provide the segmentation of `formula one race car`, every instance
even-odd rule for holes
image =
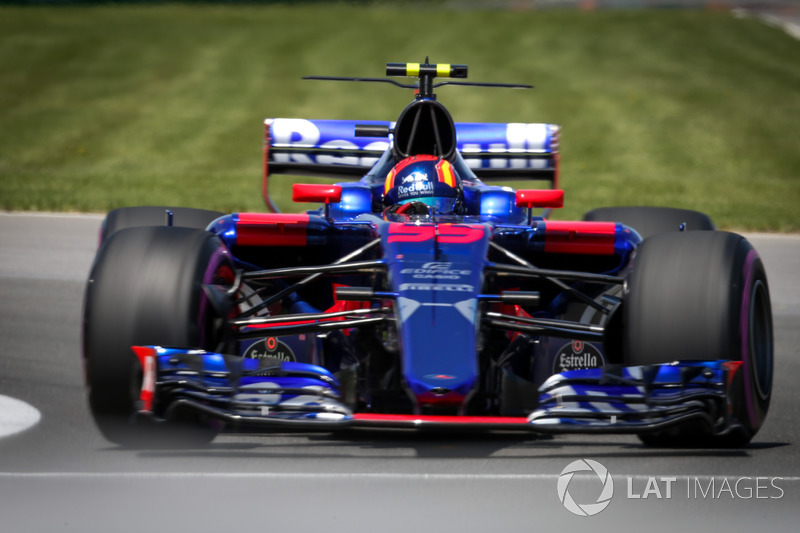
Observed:
[[[387,75],[417,78],[407,85],[392,78],[322,78],[315,79],[386,82],[415,90],[416,96],[394,122],[330,120],[266,119],[263,191],[270,213],[222,213],[187,208],[135,207],[111,210],[102,226],[100,247],[87,284],[83,329],[84,359],[91,411],[105,438],[123,445],[148,445],[169,434],[208,442],[222,427],[322,431],[366,427],[528,431],[536,433],[633,433],[648,444],[678,446],[743,446],[763,424],[771,398],[773,351],[770,297],[764,268],[756,251],[742,236],[717,230],[703,213],[667,208],[625,207],[591,210],[582,221],[551,221],[549,210],[563,206],[563,191],[558,188],[558,125],[530,123],[456,123],[432,91],[443,85],[521,86],[465,82],[467,66],[430,63],[387,65]],[[269,177],[278,173],[353,179],[339,183],[294,184],[293,201],[321,204],[319,208],[299,214],[278,213],[269,195]],[[548,180],[553,188],[516,190],[488,182],[513,179]]]

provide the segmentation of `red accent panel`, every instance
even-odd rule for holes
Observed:
[[[736,397],[736,392],[732,389],[734,388],[735,376],[740,369],[743,363],[742,361],[727,361],[722,364],[728,371],[727,381],[726,385],[727,393],[729,399]],[[728,408],[729,414],[733,414],[734,407],[733,402],[729,401],[728,404]]]
[[[516,203],[517,207],[538,208],[561,208],[564,204],[564,191],[560,189],[543,189],[539,190],[520,190],[516,191]]]
[[[155,394],[156,380],[156,350],[150,347],[136,346],[131,346],[142,368],[143,373],[142,386],[140,393],[141,409],[143,411],[152,412],[153,408]]]
[[[243,246],[307,246],[307,228],[309,221],[309,214],[255,213],[240,213],[237,225],[237,244]]]
[[[742,361],[727,361],[722,364],[730,373],[731,380],[736,373],[742,365]]]
[[[527,417],[506,417],[484,416],[447,416],[425,415],[389,414],[366,413],[355,413],[353,416],[354,420],[380,422],[404,422],[414,424],[434,423],[439,424],[482,424],[489,425],[528,424]]]
[[[567,222],[546,220],[545,225],[545,252],[550,253],[580,254],[593,255],[613,255],[615,240],[615,223],[603,222]]]
[[[315,184],[294,184],[292,189],[293,193],[293,202],[315,202],[328,203],[341,201],[342,187],[339,185]]]

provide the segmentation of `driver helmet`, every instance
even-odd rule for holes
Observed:
[[[461,199],[461,183],[452,164],[445,160],[431,155],[417,155],[402,160],[393,167],[386,177],[384,191],[384,205],[389,206],[414,202],[422,202],[437,213],[444,214],[451,214],[456,212],[460,209]]]

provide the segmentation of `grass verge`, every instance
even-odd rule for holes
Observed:
[[[534,83],[535,91],[455,87],[439,89],[439,97],[459,121],[548,122],[562,124],[562,181],[568,202],[557,218],[579,218],[585,210],[604,205],[666,205],[707,211],[721,227],[744,231],[800,231],[800,136],[796,135],[800,106],[800,42],[755,20],[737,19],[727,13],[694,11],[502,12],[407,10],[385,6],[159,6],[0,8],[0,208],[10,210],[104,211],[118,206],[165,203],[231,211],[262,210],[259,185],[263,117],[394,119],[411,96],[393,87],[302,81],[307,74],[381,76],[384,62],[430,60],[470,64],[470,80]],[[289,209],[285,185],[279,204]]]

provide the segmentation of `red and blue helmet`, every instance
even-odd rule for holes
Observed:
[[[445,160],[431,155],[418,155],[404,159],[394,166],[386,177],[384,191],[384,206],[413,202],[421,202],[441,214],[450,214],[456,212],[460,207],[461,201],[461,183],[452,164]]]

